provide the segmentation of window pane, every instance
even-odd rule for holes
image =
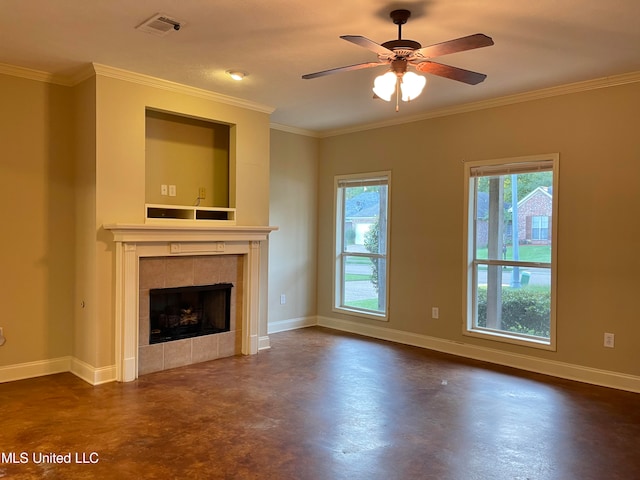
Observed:
[[[385,259],[373,259],[366,257],[344,255],[344,262],[343,290],[344,296],[342,306],[381,312],[385,312],[385,306],[386,294],[385,296],[386,263]]]
[[[344,187],[344,224],[342,229],[344,233],[343,246],[345,252],[359,252],[382,253],[386,252],[386,231],[387,185],[375,185],[373,186],[362,186]]]
[[[553,171],[481,177],[475,178],[475,213],[474,218],[475,240],[475,259],[514,260],[547,263],[551,263],[551,240],[550,231],[553,194],[552,189]]]
[[[475,270],[475,296],[476,314],[474,327],[487,328],[508,333],[536,336],[548,339],[550,335],[551,289],[550,268],[526,268],[478,265]]]

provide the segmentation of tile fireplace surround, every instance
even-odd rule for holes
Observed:
[[[236,305],[242,305],[243,273],[243,255],[218,255],[179,256],[159,257],[139,257],[139,327],[138,376],[175,367],[216,359],[241,353],[241,342],[242,328],[240,315]],[[159,288],[186,287],[201,285],[214,285],[225,283],[233,285],[230,294],[230,326],[229,331],[150,344],[150,290]]]
[[[132,381],[138,377],[140,356],[139,343],[140,322],[140,260],[182,257],[188,263],[188,257],[200,257],[203,262],[194,260],[194,270],[199,268],[214,257],[225,256],[225,261],[219,265],[229,264],[232,258],[236,259],[235,264],[241,266],[237,281],[240,285],[234,285],[242,301],[236,307],[240,325],[236,326],[239,339],[232,339],[233,346],[224,347],[230,339],[220,339],[223,353],[235,350],[236,340],[242,354],[255,354],[258,350],[259,331],[260,265],[260,242],[266,241],[269,234],[276,227],[262,226],[255,227],[231,226],[220,226],[212,227],[144,224],[140,225],[110,224],[103,227],[112,232],[116,246],[116,288],[115,292],[116,330],[116,377],[118,381]],[[143,371],[155,368],[145,365]],[[172,262],[173,266],[185,262]],[[193,277],[186,282],[195,281]]]

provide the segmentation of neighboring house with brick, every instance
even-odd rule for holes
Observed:
[[[518,238],[520,244],[530,244],[543,245],[550,244],[551,235],[552,197],[552,188],[540,186],[531,192],[518,202]]]
[[[519,244],[528,244],[545,245],[550,243],[551,235],[552,195],[552,187],[540,187],[535,189],[518,202],[518,238]],[[488,240],[488,231],[487,222],[489,211],[489,193],[479,191],[477,197],[478,203],[476,207],[477,211],[476,232],[478,246],[486,247]],[[504,235],[506,244],[510,244],[511,230],[511,221],[505,221]],[[511,212],[510,204],[504,204],[505,212]]]

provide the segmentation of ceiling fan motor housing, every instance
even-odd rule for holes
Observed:
[[[411,40],[405,39],[396,39],[398,40],[393,40],[382,43],[382,46],[399,54],[404,51],[412,52],[423,47],[419,42]]]

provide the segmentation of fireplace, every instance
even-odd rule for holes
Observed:
[[[262,280],[260,251],[268,236],[277,227],[261,226],[199,226],[178,222],[167,224],[106,224],[103,228],[112,231],[115,243],[116,278],[115,312],[116,380],[121,381],[132,381],[142,374],[241,353],[247,355],[256,354],[259,349],[268,348],[268,336],[259,337],[259,321],[266,332],[266,318],[260,319],[260,293]],[[149,344],[150,330],[148,297],[150,289],[213,284],[218,283],[233,283],[231,309],[231,331],[156,344]],[[211,268],[210,262],[236,257],[239,262],[233,270],[237,272],[236,279],[225,277],[230,270],[223,264],[218,268]],[[189,266],[189,257],[201,259]]]
[[[234,286],[230,283],[220,283],[212,285],[151,289],[149,293],[149,319],[150,323],[149,344],[153,344],[230,331],[231,291]]]
[[[244,255],[226,254],[214,255],[188,255],[145,257],[139,259],[139,347],[138,374],[142,375],[172,368],[239,354],[242,350],[242,309],[244,302]]]

